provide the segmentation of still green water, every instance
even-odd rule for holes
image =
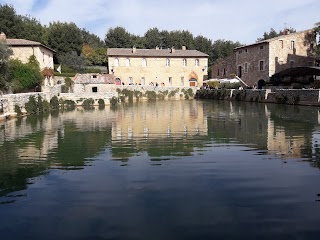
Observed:
[[[120,106],[115,110],[110,109],[85,111],[81,109],[8,121],[0,124],[0,239],[201,239],[319,239],[320,233],[320,124],[320,113],[317,107],[289,106],[231,102],[203,101],[184,101],[142,102]]]

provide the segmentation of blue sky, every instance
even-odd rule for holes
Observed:
[[[36,18],[44,25],[54,21],[68,22],[72,22],[76,23],[78,27],[87,29],[88,31],[97,35],[103,39],[109,28],[119,26],[126,28],[129,32],[139,35],[143,35],[149,28],[156,27],[162,30],[188,30],[195,35],[193,36],[202,35],[213,40],[222,39],[236,41],[246,44],[252,43],[265,32],[273,28],[278,31],[283,29],[285,26],[294,28],[298,31],[312,28],[316,22],[320,22],[320,0],[270,0],[266,1],[248,0],[156,0],[89,0],[0,0],[1,4],[9,4],[13,5],[19,15],[29,15]]]

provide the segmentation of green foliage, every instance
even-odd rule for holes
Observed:
[[[114,107],[115,106],[119,103],[119,99],[116,97],[112,97],[110,100],[110,105]]]
[[[15,105],[15,111],[19,117],[20,115],[21,117],[22,113],[21,108],[17,105]]]
[[[82,107],[85,109],[92,109],[94,104],[94,100],[91,98],[89,99],[85,99],[82,104]]]
[[[291,105],[295,105],[299,103],[300,99],[300,97],[298,96],[293,95],[289,95],[287,98],[287,99],[286,103]]]
[[[42,75],[41,75],[39,67],[39,63],[35,60],[34,56],[30,56],[29,63],[25,64],[18,60],[10,60],[9,63],[9,76],[11,82],[9,84],[13,92],[16,93],[26,91],[36,87],[37,86],[39,86],[42,79]]]
[[[25,104],[25,108],[27,112],[27,113],[31,114],[39,112],[38,105],[38,104],[34,96],[30,96],[29,99],[29,101]]]
[[[83,43],[83,39],[81,30],[75,25],[77,24],[72,23],[52,22],[54,23],[50,23],[47,29],[48,41],[48,45],[55,50],[58,54],[59,55],[64,55],[68,53],[76,52],[77,55],[80,55],[81,53]]]
[[[246,96],[246,91],[244,90],[235,90],[234,95],[235,100],[240,101],[241,101],[245,100]]]
[[[75,102],[71,100],[64,100],[61,105],[61,108],[64,110],[71,111],[69,110],[74,110],[76,106]]]
[[[106,107],[105,106],[105,101],[103,99],[99,99],[98,101],[99,109]]]
[[[155,101],[157,99],[157,95],[155,91],[146,91],[145,94],[148,100],[151,101]]]
[[[286,34],[284,31],[288,31],[289,33],[293,33],[297,31],[296,30],[292,28],[284,29],[286,30],[277,32],[274,28],[271,28],[269,32],[264,32],[264,33],[262,38],[258,38],[257,41],[261,41],[266,40],[280,36]]]
[[[189,89],[182,89],[181,91],[184,95],[184,97],[186,100],[194,97],[193,91],[190,87]]]
[[[287,96],[282,93],[278,92],[276,92],[275,97],[277,103],[283,104],[287,102]]]
[[[110,28],[107,33],[105,37],[105,43],[108,48],[129,48],[133,46],[132,41],[132,35],[129,33],[128,33],[126,29],[122,27],[117,27],[113,28]]]
[[[59,100],[57,96],[53,96],[55,97],[52,97],[50,101],[50,105],[51,109],[57,110],[58,108],[59,110]]]
[[[179,91],[179,89],[175,89],[175,90],[170,91],[168,95],[168,97],[169,99],[173,97],[175,97],[175,96]]]
[[[83,54],[79,56],[76,51],[72,51],[67,53],[61,54],[58,57],[58,59],[60,63],[65,65],[71,68],[76,70],[78,72],[84,69],[85,68],[86,60]]]

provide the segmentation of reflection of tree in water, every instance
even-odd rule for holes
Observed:
[[[24,194],[18,194],[10,195],[10,193],[26,190],[28,185],[32,183],[31,179],[43,175],[52,167],[58,167],[65,170],[80,169],[84,167],[88,159],[94,157],[99,152],[103,150],[111,138],[111,128],[103,130],[86,131],[82,131],[76,128],[74,124],[70,123],[65,125],[63,135],[58,131],[58,143],[55,149],[51,149],[48,153],[43,156],[35,156],[35,153],[41,152],[45,139],[46,131],[40,131],[31,133],[24,137],[11,142],[5,141],[0,147],[0,197],[5,197],[5,200],[0,200],[3,203],[9,203],[13,201],[7,199],[13,199],[19,196],[24,196]],[[42,122],[40,116],[29,117],[28,123],[34,128]],[[21,121],[17,123],[22,124]]]
[[[190,138],[177,138],[165,137],[156,139],[152,139],[152,138],[139,141],[116,142],[112,143],[112,148],[111,150],[113,159],[121,161],[128,161],[131,157],[136,156],[143,152],[147,153],[151,160],[155,161],[167,156],[179,157],[180,156],[192,156],[196,148],[204,148],[206,141],[207,143],[208,137],[206,136],[193,136]]]

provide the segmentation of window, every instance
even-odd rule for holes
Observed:
[[[144,57],[142,60],[142,67],[146,67],[147,65],[147,61]]]
[[[46,53],[42,52],[43,58],[43,63],[45,60],[45,54]]]
[[[167,58],[166,61],[166,66],[170,66],[170,59]]]
[[[260,50],[263,50],[264,48],[264,46],[262,44],[260,47]]]
[[[248,49],[245,49],[246,54],[248,51]]]
[[[114,60],[114,66],[119,66],[119,60],[120,59],[116,58]]]
[[[217,71],[217,76],[221,75],[220,74],[219,68]]]
[[[259,69],[260,71],[264,71],[264,61],[262,60],[260,61],[259,62]]]
[[[223,72],[224,77],[226,74],[226,69],[224,67]]]
[[[99,92],[98,91],[97,87],[92,87],[92,92],[97,93],[95,92]]]
[[[97,75],[92,75],[92,78],[95,79],[97,78]]]
[[[184,86],[184,77],[181,77],[181,83],[180,81],[181,86]]]
[[[280,48],[283,49],[284,45],[283,44],[283,40],[279,40],[280,42]]]
[[[168,81],[170,86],[172,85],[172,77],[169,77]]]
[[[131,77],[129,77],[129,85],[133,85],[133,78]]]
[[[145,77],[142,77],[141,80],[141,85],[145,85]]]
[[[248,63],[244,63],[244,72],[247,73],[248,71]]]
[[[242,50],[238,50],[240,51],[237,53],[242,54]]]
[[[126,58],[126,65],[127,67],[130,66],[130,59],[128,58]]]
[[[183,59],[183,67],[186,67],[187,65],[187,60],[185,59]]]
[[[295,49],[295,41],[291,41],[291,44],[290,49],[293,50]]]
[[[195,62],[195,66],[199,66],[199,59],[196,59]]]

